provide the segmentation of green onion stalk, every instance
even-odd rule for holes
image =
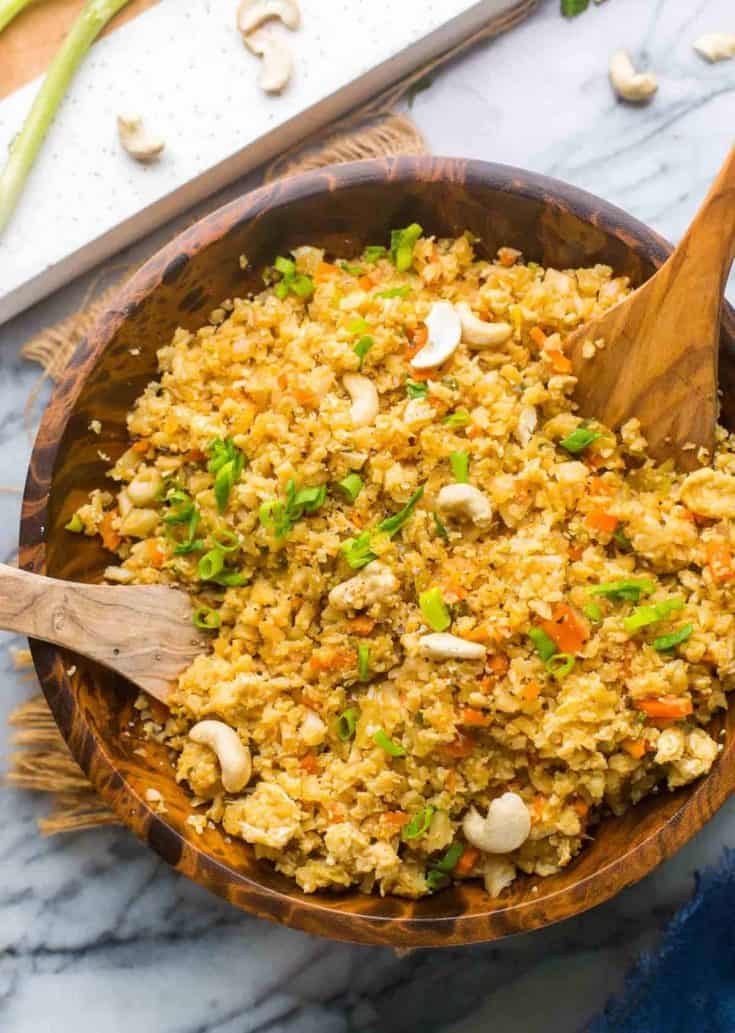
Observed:
[[[7,162],[0,176],[0,234],[7,225],[15,208],[33,164],[58,109],[81,62],[97,37],[111,19],[127,4],[130,0],[86,0],[85,5],[54,58],[22,129],[11,145]],[[25,4],[20,0],[0,0],[0,30]]]

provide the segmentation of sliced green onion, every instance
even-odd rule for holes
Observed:
[[[575,665],[575,659],[572,655],[564,653],[557,653],[547,659],[545,664],[548,674],[552,675],[559,683],[571,672]]]
[[[302,299],[307,299],[312,296],[314,289],[314,285],[312,279],[306,275],[298,274],[289,282],[289,288],[293,294]]]
[[[300,519],[302,509],[304,513],[312,514],[318,510],[325,502],[327,493],[327,488],[326,484],[316,486],[301,488],[294,496],[292,505],[293,519]]]
[[[361,276],[365,270],[360,266],[356,265],[352,265],[343,260],[339,260],[337,264],[342,270],[353,276]]]
[[[602,612],[600,606],[595,603],[588,603],[583,609],[583,613],[589,620],[595,623],[601,622],[602,618]]]
[[[429,805],[416,813],[404,827],[402,831],[402,837],[407,840],[418,838],[426,833],[430,826],[435,810],[433,806]]]
[[[428,393],[428,383],[413,381],[406,377],[405,385],[407,396],[411,399],[425,398]]]
[[[403,526],[411,516],[418,502],[424,494],[424,487],[420,486],[413,494],[404,507],[392,516],[381,521],[378,525],[378,530],[389,535],[392,538]]]
[[[362,370],[364,359],[366,355],[374,345],[374,341],[373,336],[365,335],[357,341],[353,348],[354,352],[359,356],[359,369]]]
[[[450,454],[450,464],[455,481],[459,483],[467,483],[469,479],[469,457],[467,452],[463,451],[457,451]]]
[[[369,646],[365,643],[360,643],[357,648],[358,656],[358,668],[359,680],[366,683],[370,679],[369,656]]]
[[[451,615],[442,596],[441,591],[438,587],[434,587],[419,594],[419,606],[428,625],[437,632],[445,631],[451,625]]]
[[[560,441],[560,445],[567,451],[572,454],[577,454],[581,452],[595,441],[603,436],[600,432],[594,431],[582,425]]]
[[[632,543],[625,533],[621,528],[617,528],[613,533],[612,537],[622,552],[629,552],[632,547]]]
[[[528,637],[530,638],[539,657],[544,661],[549,660],[556,652],[556,645],[547,633],[539,628],[531,628],[528,633]]]
[[[403,746],[390,739],[381,727],[373,733],[372,738],[376,745],[385,751],[389,755],[393,757],[400,757],[405,756],[406,752]]]
[[[370,531],[363,531],[359,536],[348,539],[343,543],[340,549],[349,566],[353,569],[360,569],[376,559],[377,555],[372,551]]]
[[[190,514],[187,538],[175,546],[174,551],[174,555],[181,555],[188,554],[194,551],[201,551],[204,547],[204,542],[200,539],[195,538],[196,533],[201,519],[201,515],[195,507]]]
[[[663,652],[673,648],[687,640],[693,632],[693,625],[689,624],[683,626],[675,632],[655,638],[652,644],[654,649]]]
[[[444,418],[443,423],[453,429],[458,429],[467,425],[471,419],[470,413],[465,409],[459,409]]]
[[[296,266],[293,260],[280,256],[275,259],[274,266],[275,270],[284,276],[293,276],[296,271]]]
[[[224,571],[209,580],[215,584],[225,587],[241,587],[249,582],[249,577],[238,571]]]
[[[358,710],[354,707],[350,707],[343,711],[339,716],[337,722],[336,729],[338,737],[341,741],[348,741],[354,737],[358,718]]]
[[[275,531],[275,535],[279,539],[286,537],[292,528],[295,522],[302,518],[304,514],[312,514],[320,508],[326,499],[327,491],[326,484],[302,488],[297,491],[292,477],[286,484],[286,499],[285,503],[275,499],[265,500],[259,508],[259,520],[262,526]]]
[[[226,553],[235,551],[241,546],[241,539],[236,533],[228,529],[221,529],[214,533],[212,537],[217,547]]]
[[[182,489],[178,488],[170,488],[166,494],[164,502],[168,508],[166,513],[163,517],[163,522],[170,525],[187,522],[191,517],[194,510],[194,503],[190,495]]]
[[[363,317],[356,317],[347,324],[347,329],[350,333],[357,334],[363,334],[368,328],[368,323]]]
[[[439,860],[433,862],[429,870],[426,875],[426,880],[427,884],[432,891],[440,888],[448,883],[450,874],[456,867],[464,852],[465,848],[461,843],[453,843]]]
[[[649,605],[636,607],[628,617],[624,618],[623,624],[627,633],[633,633],[641,628],[666,619],[672,613],[682,609],[685,603],[678,596],[674,598]]]
[[[589,0],[561,0],[561,11],[562,15],[568,18],[573,18],[587,10],[589,4]]]
[[[412,267],[414,246],[423,232],[422,227],[417,223],[412,223],[407,228],[391,231],[391,257],[396,267],[399,272],[406,272]]]
[[[232,487],[238,482],[245,465],[245,456],[234,444],[231,439],[214,439],[207,447],[207,453],[209,457],[208,471],[215,475],[214,492],[219,512],[224,512],[227,506]]]
[[[208,607],[201,607],[193,613],[193,622],[195,626],[204,630],[213,630],[220,627],[221,623],[221,618],[219,612]]]
[[[440,538],[445,541],[449,541],[449,534],[447,528],[442,522],[435,510],[433,513],[433,517],[435,529]]]
[[[361,477],[355,473],[350,473],[336,484],[346,495],[353,504],[364,487],[364,483]]]
[[[310,277],[296,272],[296,265],[293,260],[278,256],[274,263],[274,270],[282,275],[282,279],[274,286],[274,292],[282,301],[290,292],[302,299],[308,299],[314,293],[314,284]]]
[[[207,581],[211,580],[222,572],[224,568],[224,552],[218,548],[214,548],[201,557],[198,563],[198,575],[200,580]]]
[[[588,590],[588,594],[595,596],[604,596],[616,600],[624,600],[634,602],[638,602],[642,595],[650,595],[655,589],[655,583],[646,577],[636,579],[623,579],[602,583]]]
[[[411,291],[411,287],[409,284],[387,289],[376,293],[376,297],[387,299],[399,297],[405,299]]]
[[[364,249],[363,256],[363,260],[369,264],[375,264],[381,258],[388,254],[387,248],[381,245],[369,245]]]
[[[66,530],[72,533],[81,533],[84,529],[84,525],[78,513],[75,513],[65,526],[65,530]]]

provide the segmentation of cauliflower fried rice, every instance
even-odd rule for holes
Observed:
[[[160,377],[140,396],[127,420],[133,444],[109,471],[116,490],[96,490],[68,527],[101,538],[119,559],[106,573],[110,582],[177,583],[195,595],[198,625],[212,629],[212,648],[183,672],[167,712],[141,696],[145,732],[169,746],[177,778],[191,789],[193,828],[214,821],[308,891],[349,887],[413,897],[439,890],[454,878],[480,877],[495,896],[521,871],[546,877],[571,862],[604,812],[619,813],[661,784],[675,789],[710,770],[719,748],[705,727],[733,684],[735,449],[721,428],[714,463],[686,476],[650,460],[635,420],[615,433],[576,414],[565,338],[575,327],[620,300],[630,288],[606,266],[562,271],[543,268],[506,247],[491,262],[475,258],[471,236],[436,241],[413,227],[394,233],[391,250],[374,247],[349,263],[329,263],[321,250],[304,246],[266,272],[267,287],[255,297],[226,302],[196,334],[180,330],[158,354]],[[249,782],[238,792],[225,792],[217,753],[188,734],[203,719],[233,728],[253,759]]]

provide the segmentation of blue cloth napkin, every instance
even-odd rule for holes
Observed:
[[[665,931],[658,952],[642,957],[628,976],[623,994],[609,1002],[604,1011],[589,1027],[589,1033],[735,1033],[735,850],[726,848],[719,865],[697,876],[694,896],[675,916]]]

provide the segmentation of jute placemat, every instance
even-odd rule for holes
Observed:
[[[426,153],[426,143],[410,116],[392,110],[401,99],[423,85],[428,75],[471,47],[503,33],[527,17],[541,0],[522,0],[516,8],[492,20],[483,30],[415,73],[297,149],[283,154],[265,170],[264,180],[268,182],[327,165],[373,157]],[[116,815],[104,805],[68,750],[43,696],[39,694],[18,706],[10,716],[11,742],[17,749],[10,758],[5,782],[12,787],[51,794],[51,812],[37,823],[42,834],[49,835],[120,823]],[[119,282],[90,294],[81,310],[30,339],[21,350],[23,356],[42,365],[43,377],[57,382],[80,342],[119,288]],[[30,679],[34,678],[29,650],[14,650],[15,665]]]

